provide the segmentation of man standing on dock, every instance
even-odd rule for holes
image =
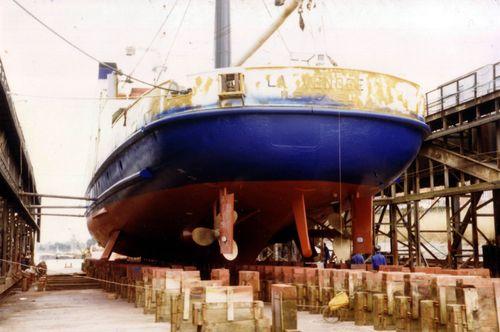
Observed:
[[[364,258],[360,253],[356,253],[356,254],[352,256],[351,260],[351,264],[364,264],[365,262]]]
[[[385,265],[387,264],[385,256],[381,254],[380,250],[381,250],[380,244],[379,246],[378,243],[375,247],[375,253],[372,257],[372,266],[374,270],[379,270],[379,266],[381,265]]]

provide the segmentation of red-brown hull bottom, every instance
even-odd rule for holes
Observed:
[[[182,238],[183,230],[200,226],[213,227],[213,205],[218,199],[219,190],[224,188],[235,195],[235,209],[239,216],[235,226],[235,239],[239,248],[238,262],[252,262],[263,248],[279,233],[293,226],[292,200],[299,194],[303,193],[307,212],[315,213],[329,207],[332,202],[358,197],[370,197],[380,189],[376,187],[319,181],[257,181],[255,182],[236,182],[200,184],[146,193],[101,206],[92,211],[88,219],[88,229],[101,245],[105,245],[113,232],[119,229],[120,235],[113,251],[130,256],[139,256],[158,259],[170,262],[178,262],[196,264],[201,261],[208,262],[221,260],[217,243],[207,247],[202,247]],[[371,220],[356,220],[357,229],[371,229]]]

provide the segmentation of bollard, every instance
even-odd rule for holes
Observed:
[[[275,284],[271,286],[272,302],[272,331],[275,332],[286,332],[285,331],[297,329],[297,288],[292,285],[280,284]]]
[[[395,296],[394,301],[394,314],[393,316],[397,332],[411,331],[411,315],[412,317],[411,308],[411,298],[408,296]]]

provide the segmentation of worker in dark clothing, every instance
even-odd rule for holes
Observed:
[[[363,256],[359,253],[354,254],[351,259],[351,264],[364,264],[365,261]]]
[[[323,245],[323,251],[324,255],[323,256],[324,264],[325,268],[327,264],[330,260],[331,256],[330,257],[330,252],[325,242]]]
[[[372,266],[374,270],[379,270],[379,266],[383,265],[387,265],[386,259],[384,255],[382,255],[380,251],[381,249],[380,245],[376,245],[375,248],[375,253],[372,257]]]

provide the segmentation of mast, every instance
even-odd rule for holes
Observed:
[[[230,19],[230,0],[216,0],[215,11],[215,28],[214,32],[215,46],[215,68],[219,68],[228,67],[231,65],[231,60]]]

